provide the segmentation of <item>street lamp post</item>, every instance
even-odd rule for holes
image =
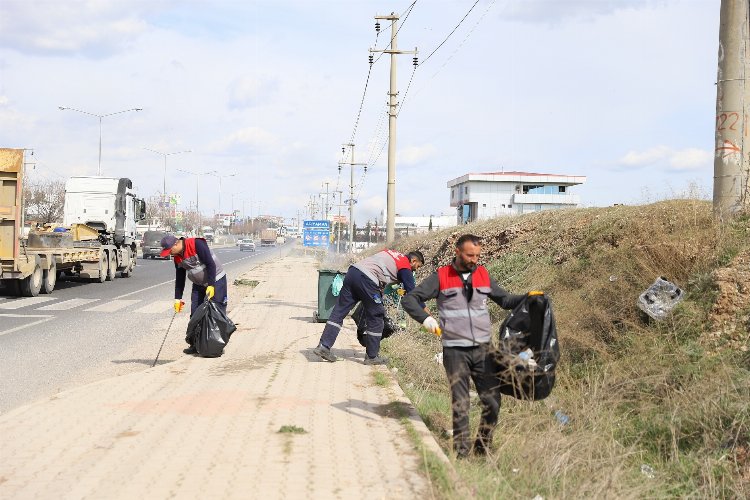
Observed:
[[[142,108],[134,108],[101,115],[89,112],[74,108],[62,106],[58,106],[59,110],[70,110],[96,117],[99,119],[99,138],[98,171],[97,175],[101,176],[101,167],[102,145],[102,118],[131,111],[142,111]]]
[[[225,175],[221,175],[215,171],[211,171],[213,172],[208,174],[218,178],[219,180],[219,185],[218,208],[218,213],[221,214],[221,196],[222,190],[221,183],[221,179],[227,177],[231,177],[236,176],[236,173],[229,174]]]
[[[199,194],[200,176],[205,175],[211,175],[216,171],[210,171],[198,173],[180,169],[177,169],[178,171],[192,175],[196,176],[196,210],[198,217],[198,223],[199,229],[202,225],[202,219],[201,214],[199,208]]]
[[[188,150],[173,152],[169,152],[167,153],[144,147],[143,149],[163,156],[164,160],[164,165],[163,188],[163,195],[165,199],[167,195],[166,186],[166,180],[167,160],[167,156],[185,153],[190,153],[193,151]]]

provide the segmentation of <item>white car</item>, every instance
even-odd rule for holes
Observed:
[[[239,243],[239,247],[240,251],[244,251],[246,250],[255,252],[256,248],[254,241],[251,239],[242,239]]]

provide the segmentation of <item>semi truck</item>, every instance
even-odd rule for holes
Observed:
[[[66,183],[62,226],[49,225],[31,230],[25,239],[22,233],[23,222],[23,183],[24,149],[0,149],[0,281],[11,294],[31,297],[43,293],[52,293],[58,278],[63,274],[99,282],[112,281],[118,276],[125,278],[130,277],[136,265],[136,222],[145,219],[145,202],[132,191],[132,182],[126,178],[86,177],[71,177]]]
[[[265,229],[261,231],[260,239],[261,241],[261,247],[266,246],[275,246],[277,242],[277,231],[274,229]]]

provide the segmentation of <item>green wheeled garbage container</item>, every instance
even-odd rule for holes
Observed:
[[[318,269],[318,307],[314,314],[314,318],[316,322],[327,322],[336,303],[337,297],[333,295],[332,289],[332,285],[336,275],[340,274],[338,270]]]

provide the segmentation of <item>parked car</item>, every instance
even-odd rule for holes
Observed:
[[[169,233],[161,231],[145,231],[141,245],[144,260],[145,259],[151,257],[152,259],[160,256],[162,250],[161,245],[161,239]],[[169,257],[165,258],[169,260]]]
[[[256,246],[253,240],[251,239],[242,239],[241,241],[240,239],[239,247],[240,251],[246,251],[244,250],[253,251],[253,253],[256,249]]]

